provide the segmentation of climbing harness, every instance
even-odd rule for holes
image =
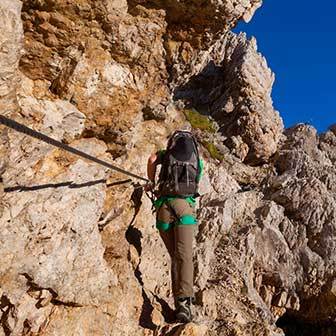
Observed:
[[[94,162],[98,164],[119,172],[125,175],[148,182],[148,179],[145,178],[123,169],[116,166],[105,161],[99,159],[77,149],[67,145],[61,142],[34,130],[2,115],[0,115],[0,123],[16,131],[27,135],[42,141],[56,147],[84,158]]]

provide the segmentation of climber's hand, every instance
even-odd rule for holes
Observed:
[[[150,182],[146,182],[148,183],[144,185],[144,189],[146,192],[153,191],[155,186],[154,182],[152,181],[148,181]]]

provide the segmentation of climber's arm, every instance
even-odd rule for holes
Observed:
[[[149,158],[147,164],[147,175],[149,180],[154,183],[155,181],[155,176],[158,158],[158,157],[157,153],[153,153]]]
[[[151,155],[148,160],[147,165],[147,173],[148,179],[151,181],[147,184],[146,188],[147,192],[149,190],[153,190],[155,186],[155,179],[156,169],[158,165],[162,164],[166,150],[160,150],[155,153],[151,154]]]

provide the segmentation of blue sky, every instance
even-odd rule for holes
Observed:
[[[300,122],[312,124],[320,132],[327,130],[328,126],[336,123],[336,25],[335,21],[336,1],[332,0],[317,2],[310,0],[265,0],[263,6],[258,10],[250,23],[240,23],[234,32],[245,31],[249,37],[253,35],[257,38],[258,49],[266,58],[276,77],[272,95],[275,108],[279,111],[284,121],[285,127],[289,127]]]

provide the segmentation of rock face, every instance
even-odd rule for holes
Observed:
[[[131,11],[139,4],[148,8],[164,9],[166,13],[166,18],[168,25],[168,34],[167,38],[170,43],[174,45],[175,52],[177,46],[183,50],[187,45],[198,48],[207,48],[212,42],[218,32],[227,31],[235,25],[240,18],[247,22],[251,19],[254,13],[262,4],[261,0],[234,1],[230,0],[224,2],[219,0],[209,1],[205,1],[197,0],[192,2],[184,0],[180,1],[176,0],[170,0],[166,1],[160,0],[130,0],[129,2]]]
[[[271,326],[276,318],[286,313],[306,321],[335,321],[335,296],[333,292],[335,272],[335,198],[329,183],[336,172],[326,153],[319,149],[319,144],[326,136],[318,137],[315,130],[309,126],[300,125],[285,132],[286,139],[280,148],[274,163],[277,173],[266,177],[264,183],[255,190],[243,191],[232,181],[230,185],[226,178],[222,194],[210,194],[202,199],[204,210],[200,214],[201,219],[198,245],[200,250],[197,254],[202,260],[196,283],[202,293],[216,292],[219,315],[216,319],[227,321],[221,331],[220,335],[231,335],[233,330],[239,334],[275,334],[279,332],[271,328],[266,333],[264,322]],[[321,335],[331,335],[336,331],[334,329],[321,331]],[[307,330],[303,325],[299,330],[305,335],[311,335]],[[287,335],[297,334],[289,329]],[[218,177],[215,182],[218,187]]]
[[[177,64],[175,68],[177,80],[175,86],[175,97],[186,101],[197,108],[205,114],[210,115],[219,123],[221,131],[227,138],[225,144],[236,152],[239,158],[253,164],[267,161],[276,151],[283,129],[283,124],[281,118],[272,106],[271,93],[274,77],[263,56],[257,52],[256,39],[248,40],[244,34],[236,35],[232,33],[225,33],[208,51],[200,52],[193,60],[192,74],[186,74]]]
[[[86,115],[86,136],[95,136],[107,142],[114,156],[120,155],[131,136],[129,131],[144,115],[156,114],[164,118],[168,94],[166,85],[167,76],[162,39],[166,29],[163,11],[139,8],[134,16],[127,14],[127,1],[89,1],[73,2],[55,1],[43,2],[33,0],[24,2],[22,18],[25,31],[25,43],[26,55],[21,59],[20,68],[23,73],[38,84],[41,98],[45,95],[68,100]]]
[[[23,34],[22,25],[20,19],[21,3],[18,1],[4,1],[0,8],[0,12],[2,19],[0,25],[0,107],[3,115],[7,116],[14,115],[18,109],[18,105],[16,99],[16,91],[18,76],[16,72],[20,56]],[[5,169],[7,156],[7,151],[9,144],[7,130],[1,127],[0,142],[0,175],[2,175]],[[0,183],[0,197],[3,198],[3,189]],[[0,208],[0,214],[2,214],[3,209],[3,205],[1,201]]]
[[[257,51],[256,40],[229,32],[239,19],[249,20],[262,1],[170,1],[149,0],[13,1],[3,0],[0,5],[0,98],[1,113],[53,138],[140,175],[145,175],[147,158],[153,152],[164,147],[171,131],[185,124],[184,107],[195,108],[203,115],[212,117],[217,123],[210,136],[207,130],[195,129],[195,133],[203,145],[211,138],[210,146],[200,149],[207,165],[198,209],[199,229],[195,241],[195,323],[180,325],[173,323],[173,300],[171,296],[168,255],[155,228],[150,203],[140,186],[124,176],[0,125],[0,224],[0,335],[156,335],[243,336],[335,335],[336,311],[336,210],[335,189],[336,135],[335,126],[320,136],[312,126],[300,125],[284,131],[280,116],[274,109],[270,98],[274,77],[265,60]],[[219,149],[221,162],[214,158],[211,148]]]

